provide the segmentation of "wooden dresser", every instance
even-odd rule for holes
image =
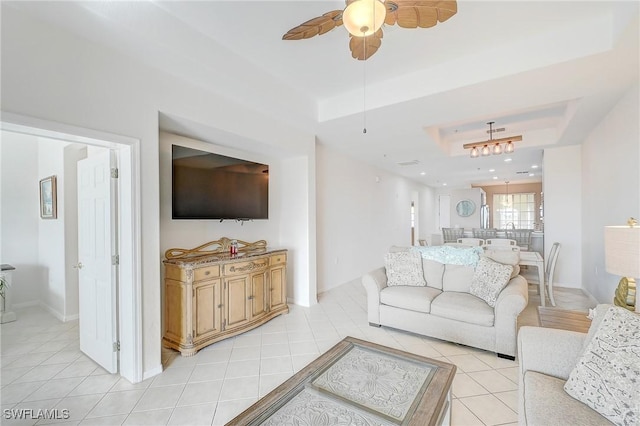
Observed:
[[[287,250],[270,250],[266,248],[231,255],[227,253],[220,253],[164,260],[164,345],[177,350],[184,356],[194,355],[199,349],[221,340],[250,330],[281,314],[288,313],[286,290],[287,285],[286,274]]]

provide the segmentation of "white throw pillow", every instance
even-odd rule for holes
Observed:
[[[393,252],[385,254],[385,264],[387,279],[387,286],[395,286],[399,285],[410,286],[427,286],[424,278],[421,257],[419,253],[411,251],[406,252]]]
[[[619,425],[640,425],[640,316],[620,307],[611,306],[607,311],[584,353],[571,373],[564,387],[565,391],[574,398],[590,407],[612,422]]]
[[[509,282],[513,268],[511,265],[505,265],[494,261],[486,257],[481,257],[476,267],[472,280],[469,293],[484,300],[490,307],[495,307],[498,295],[507,284]]]

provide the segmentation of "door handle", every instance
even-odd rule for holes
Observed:
[[[84,265],[80,262],[79,262],[75,265],[73,265],[73,268],[76,269],[82,269]]]

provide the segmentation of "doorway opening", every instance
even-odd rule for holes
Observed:
[[[141,248],[141,220],[140,209],[141,205],[140,186],[140,141],[136,139],[94,130],[67,125],[9,113],[3,113],[0,123],[0,129],[5,131],[97,147],[109,148],[115,155],[119,164],[118,175],[118,189],[115,200],[119,225],[117,239],[117,252],[119,256],[119,267],[117,273],[118,290],[117,317],[120,352],[120,375],[134,384],[143,380],[142,350]]]

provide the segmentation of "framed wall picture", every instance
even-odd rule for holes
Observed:
[[[472,215],[475,211],[475,204],[473,201],[469,200],[462,200],[457,203],[456,207],[456,211],[459,216],[464,217],[468,217]]]
[[[57,219],[57,179],[55,175],[40,180],[39,190],[40,188],[40,216],[44,219]]]

